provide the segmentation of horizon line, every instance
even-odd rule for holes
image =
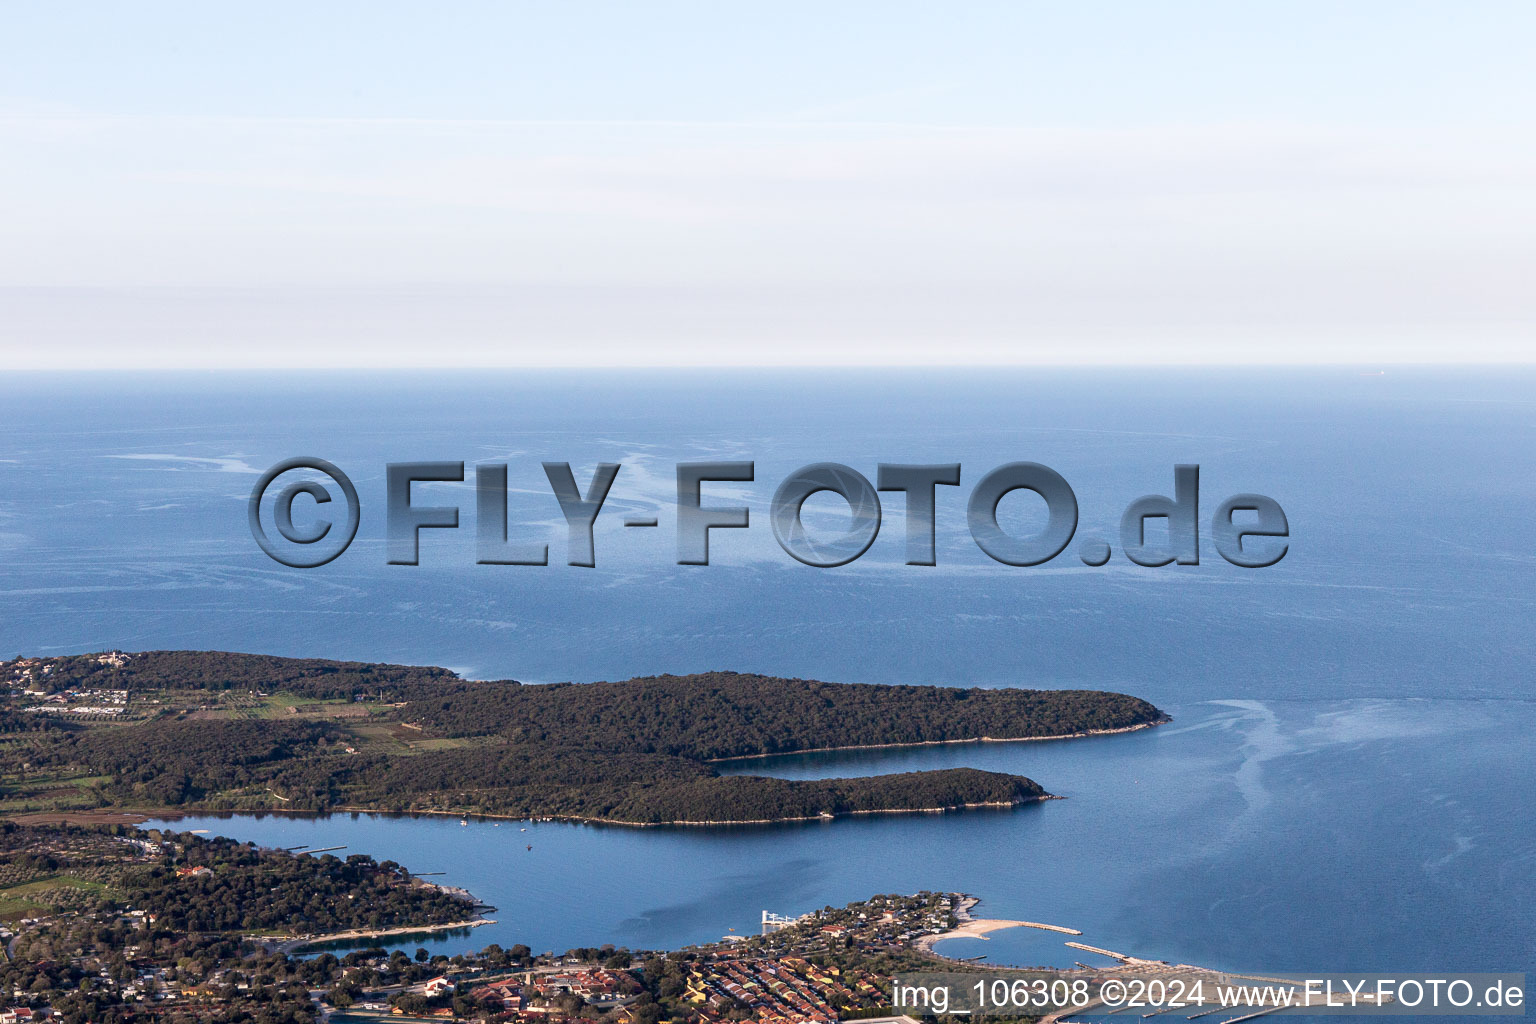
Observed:
[[[1027,369],[1136,370],[1179,369],[1368,369],[1374,371],[1429,368],[1536,369],[1536,357],[1525,360],[1484,360],[1400,359],[1393,361],[1264,361],[1216,362],[1201,360],[1179,361],[1147,361],[889,362],[867,363],[846,362],[768,363],[546,363],[395,363],[371,366],[352,364],[186,364],[155,366],[133,365],[13,365],[0,362],[0,373],[52,373],[89,375],[163,373],[326,373],[359,372],[380,373],[546,371],[570,372],[609,370],[654,371],[844,370],[855,371],[904,370],[1020,370]]]

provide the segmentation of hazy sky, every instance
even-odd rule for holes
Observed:
[[[165,3],[0,5],[0,367],[219,366],[1533,361],[1536,342],[1536,4],[1522,3],[928,3]]]

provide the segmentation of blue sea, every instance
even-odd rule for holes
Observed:
[[[856,682],[1103,688],[1135,693],[1170,711],[1173,723],[1150,731],[1088,740],[817,754],[731,768],[801,777],[964,765],[1025,773],[1067,799],[1011,810],[725,830],[654,830],[368,817],[206,819],[183,824],[282,845],[346,845],[467,886],[496,907],[497,925],[423,944],[454,950],[486,944],[675,946],[755,929],[761,910],[792,914],[882,891],[965,890],[983,898],[981,913],[1079,927],[1088,943],[1132,954],[1242,970],[1529,970],[1536,967],[1536,582],[1536,373],[1526,369],[896,371],[225,375],[12,375],[0,382],[0,652],[43,655],[109,649],[201,648],[446,665],[468,677],[583,681],[720,668]],[[874,479],[879,462],[963,464],[961,486],[938,488],[937,566],[904,565],[903,498],[886,494],[882,532],[862,559],[832,570],[802,566],[776,545],[766,511],[779,480],[812,462],[841,462]],[[1070,482],[1080,506],[1078,537],[1102,537],[1116,549],[1108,566],[1084,566],[1073,544],[1053,562],[1025,569],[992,562],[969,537],[964,514],[971,488],[987,471],[1013,460],[1044,463]],[[384,465],[425,459],[509,465],[509,535],[550,545],[550,566],[476,565],[473,484],[417,484],[415,503],[461,506],[460,529],[422,531],[419,566],[385,564]],[[328,566],[299,571],[267,559],[247,529],[246,500],[263,469],[297,454],[327,458],[355,480],[362,511],[357,541]],[[1119,513],[1141,494],[1171,494],[1175,463],[1201,465],[1201,564],[1142,568],[1119,553]],[[750,529],[713,531],[709,567],[676,565],[674,464],[694,460],[753,460],[755,481],[706,485],[705,504],[749,506]],[[1273,568],[1240,570],[1216,555],[1208,519],[1223,498],[1250,491],[1276,499],[1290,521],[1289,553]],[[595,531],[596,567],[567,566],[567,530],[540,464],[569,461],[583,486],[599,461],[622,464]],[[943,951],[1013,963],[1071,963],[1057,935],[1016,930],[949,944]],[[1039,501],[1018,493],[998,509],[1004,527],[1025,534],[1045,522]],[[807,525],[836,529],[841,512],[826,494],[807,504]],[[657,529],[624,528],[629,515],[658,517]]]

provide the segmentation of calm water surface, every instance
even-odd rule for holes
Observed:
[[[202,648],[446,665],[477,678],[587,680],[725,668],[844,681],[1097,687],[1136,693],[1175,713],[1170,727],[1090,741],[815,755],[746,768],[802,777],[967,764],[1028,774],[1067,799],[1010,811],[710,831],[470,824],[447,820],[249,818],[185,823],[284,846],[340,844],[443,876],[498,906],[497,925],[437,946],[519,942],[552,949],[606,942],[665,947],[753,929],[763,909],[789,914],[890,890],[961,889],[984,897],[983,913],[1072,925],[1111,950],[1245,969],[1536,969],[1536,689],[1536,372],[1521,370],[1310,370],[308,375],[9,375],[0,382],[0,651],[45,654],[109,649]],[[1205,549],[1201,566],[1084,568],[1071,554],[1034,570],[991,563],[964,531],[965,500],[983,472],[1021,458],[1057,468],[1078,493],[1081,534],[1116,540],[1119,512],[1138,495],[1170,491],[1175,462],[1200,462],[1204,517],[1229,494],[1254,490],[1279,499],[1291,520],[1291,553],[1272,570],[1238,571]],[[838,570],[810,570],[778,550],[765,519],[773,488],[794,467],[839,460],[873,476],[877,462],[961,462],[963,487],[938,489],[938,567],[903,566],[902,498],[885,494],[887,524],[866,556]],[[464,529],[426,531],[418,568],[384,564],[384,464],[418,458],[509,463],[513,529],[552,546],[547,568],[476,566],[470,486],[423,485],[422,501],[464,505]],[[364,508],[353,549],[320,570],[286,570],[259,553],[246,528],[245,499],[262,469],[298,453],[327,457],[354,477]],[[758,481],[710,490],[712,503],[750,505],[753,528],[714,533],[709,568],[676,566],[673,464],[696,459],[755,459]],[[569,460],[583,481],[598,460],[624,464],[597,525],[595,570],[565,566],[565,528],[538,463]],[[1007,931],[950,950],[1009,962],[1068,962],[1057,938]],[[1006,528],[1037,528],[1041,511],[1017,495],[1000,509]],[[657,515],[661,530],[624,530],[626,514]]]
[[[173,823],[270,845],[346,846],[442,876],[496,906],[496,925],[422,944],[451,952],[495,942],[556,950],[611,941],[641,948],[669,948],[755,930],[762,910],[795,914],[881,892],[966,891],[984,898],[979,914],[1068,925],[1085,931],[1082,941],[1134,955],[1251,970],[1443,970],[1449,950],[1480,963],[1529,964],[1533,960],[1536,841],[1523,807],[1536,762],[1525,736],[1536,726],[1536,704],[1512,701],[1351,701],[1347,702],[1216,702],[1174,707],[1175,722],[1143,733],[1054,743],[993,744],[805,755],[732,765],[733,770],[805,778],[963,765],[1027,773],[1067,799],[1005,811],[841,819],[822,823],[727,829],[639,829],[371,816],[190,818]],[[944,944],[941,951],[1004,963],[1068,965],[1085,957],[1046,932],[1018,929]],[[1504,817],[1483,812],[1501,804],[1512,812]]]

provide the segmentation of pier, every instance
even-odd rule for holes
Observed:
[[[1077,942],[1068,941],[1064,944],[1069,947],[1100,955],[1123,962],[1129,962],[1137,959],[1127,955],[1101,948]]]
[[[1021,926],[1077,936],[1081,936],[1083,932],[1077,929],[1067,927],[1035,922],[1025,921],[1019,921],[1015,924]]]

